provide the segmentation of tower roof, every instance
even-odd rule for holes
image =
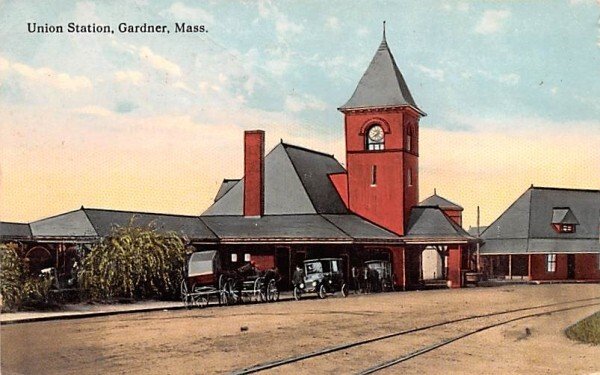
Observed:
[[[342,106],[338,109],[342,111],[354,109],[408,106],[412,107],[422,115],[426,115],[416,104],[401,73],[387,44],[384,31],[383,39],[370,64],[360,80],[351,98]]]
[[[452,202],[447,199],[437,195],[437,192],[433,192],[435,193],[418,204],[421,206],[439,206],[443,210],[453,210],[462,211],[464,208],[457,204]]]

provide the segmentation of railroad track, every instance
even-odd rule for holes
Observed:
[[[487,318],[516,313],[541,309],[556,308],[552,310],[532,313],[488,324],[468,331],[417,350],[397,358],[383,362],[359,372],[359,374],[370,374],[412,359],[477,333],[516,321],[544,315],[600,305],[600,297],[596,297],[535,306],[474,315],[403,330],[367,339],[342,344],[294,356],[267,362],[234,371],[232,374],[236,375],[251,374],[280,367],[313,358],[321,357],[328,354],[401,336],[467,321]],[[555,307],[577,303],[586,303],[581,305],[559,308]]]

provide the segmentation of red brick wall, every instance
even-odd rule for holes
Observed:
[[[341,198],[347,208],[348,206],[348,184],[347,173],[339,173],[335,174],[330,174],[329,177]]]
[[[264,212],[264,131],[256,130],[254,131],[245,131],[244,136],[244,216],[262,216]]]
[[[404,248],[400,247],[391,247],[390,250],[392,267],[394,275],[396,287],[397,286],[401,288],[406,288],[406,279],[404,273]]]
[[[273,269],[275,266],[275,257],[272,255],[256,255],[252,254],[251,257],[251,261],[255,263],[255,267],[261,270]]]
[[[448,246],[448,274],[447,278],[451,283],[451,288],[460,288],[462,285],[462,277],[461,272],[463,260],[462,262],[462,250],[461,246],[456,245],[454,246]]]
[[[449,216],[452,220],[460,226],[462,227],[462,211],[454,210],[444,210],[444,213]]]
[[[407,110],[397,110],[391,111],[375,110],[361,113],[347,113],[345,119],[346,143],[346,156],[348,176],[348,206],[352,211],[400,235],[404,234],[405,225],[408,220],[411,207],[418,203],[419,172],[418,167],[418,144],[418,117]],[[380,124],[385,131],[384,150],[380,151],[373,151],[365,150],[365,134],[374,123]],[[405,147],[406,131],[409,124],[413,127],[412,153],[407,153]],[[372,187],[372,166],[377,166],[377,183]],[[407,178],[409,168],[412,170],[412,185],[408,187]]]
[[[555,272],[547,272],[547,262],[545,254],[532,254],[530,264],[531,265],[530,274],[531,280],[567,280],[567,255],[563,254],[557,254],[556,259],[556,268]]]
[[[575,254],[575,272],[577,280],[600,280],[600,273],[599,260],[600,254]]]

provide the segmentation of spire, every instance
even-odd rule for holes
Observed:
[[[338,109],[342,111],[353,109],[401,107],[405,106],[412,107],[423,116],[427,115],[418,108],[399,69],[387,44],[386,37],[385,21],[383,21],[383,39],[367,69],[360,80],[351,98],[342,106]]]

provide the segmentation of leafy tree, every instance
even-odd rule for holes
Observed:
[[[109,300],[116,298],[128,298],[141,299],[150,297],[169,298],[177,294],[182,275],[182,268],[185,258],[185,247],[181,238],[175,232],[161,233],[157,232],[152,226],[134,226],[131,221],[128,226],[114,228],[109,236],[93,247],[91,251],[83,258],[79,275],[80,286],[87,292],[92,299]]]
[[[0,294],[2,298],[2,311],[13,311],[21,309],[24,307],[47,307],[51,305],[56,305],[58,301],[51,297],[50,292],[52,280],[48,278],[42,278],[37,275],[30,275],[28,270],[24,265],[23,259],[19,256],[17,251],[18,247],[15,243],[5,243],[0,245]]]
[[[16,309],[21,306],[24,292],[23,286],[25,278],[23,267],[23,263],[17,252],[17,245],[13,243],[3,244],[0,244],[0,294],[2,298],[2,311],[11,311]]]

